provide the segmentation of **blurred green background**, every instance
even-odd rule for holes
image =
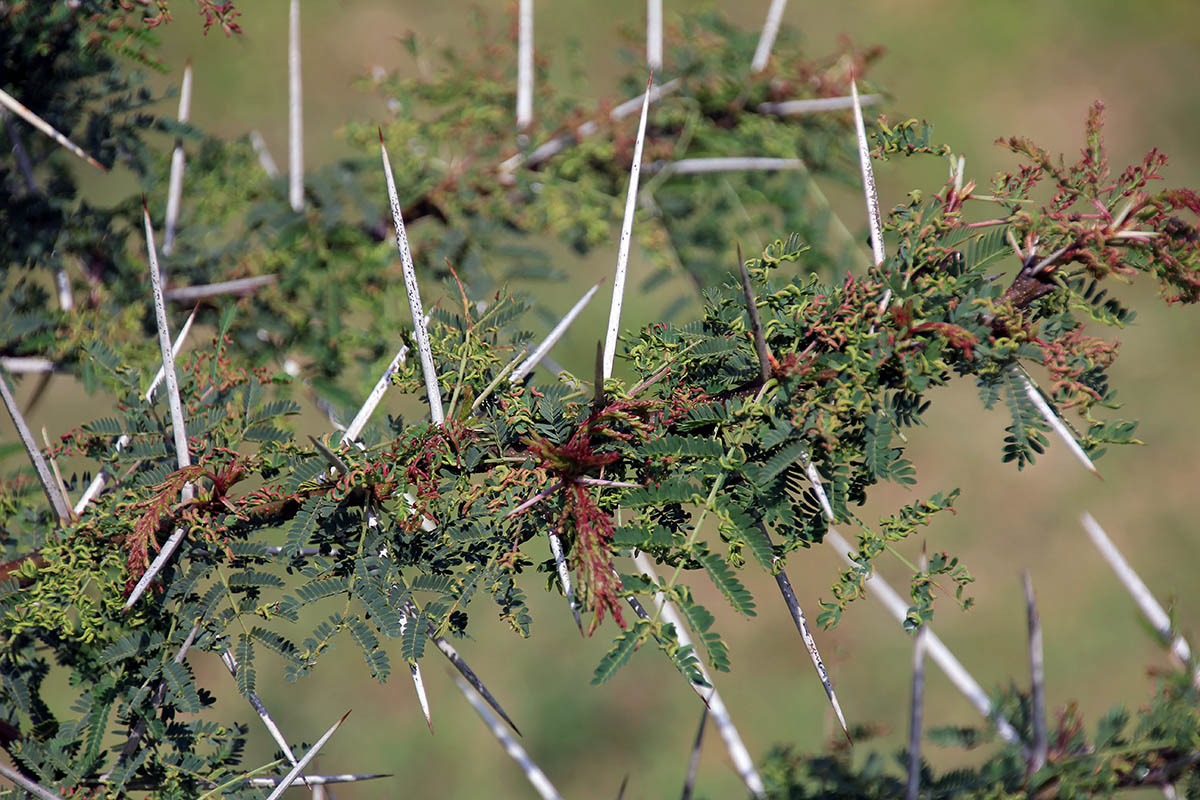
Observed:
[[[1032,570],[1045,632],[1048,703],[1052,714],[1074,701],[1091,724],[1114,703],[1136,705],[1152,691],[1152,671],[1169,663],[1078,524],[1081,511],[1091,510],[1162,601],[1173,602],[1185,633],[1200,623],[1199,540],[1195,521],[1200,507],[1200,429],[1194,413],[1200,393],[1200,313],[1159,303],[1150,286],[1117,289],[1140,312],[1134,325],[1118,334],[1123,346],[1113,378],[1146,446],[1112,451],[1100,463],[1103,482],[1084,472],[1056,440],[1037,465],[1022,472],[1000,462],[1004,415],[984,413],[971,385],[954,387],[937,398],[927,426],[909,435],[921,483],[913,492],[882,486],[861,516],[870,521],[914,497],[962,486],[957,516],[940,518],[927,537],[928,548],[960,554],[976,576],[977,607],[966,614],[942,603],[934,628],[985,688],[1027,681],[1025,622],[1018,572]],[[983,184],[1014,162],[992,140],[1019,133],[1074,159],[1088,105],[1098,98],[1107,104],[1107,142],[1115,169],[1157,147],[1170,154],[1169,185],[1200,184],[1200,91],[1200,4],[1189,2],[893,2],[858,0],[821,4],[792,0],[784,21],[800,31],[811,55],[831,51],[839,34],[888,51],[871,74],[893,97],[883,109],[893,118],[923,117],[936,123],[936,138],[967,154],[967,175]],[[670,797],[679,791],[701,707],[664,658],[647,650],[603,687],[588,683],[611,630],[581,641],[562,600],[537,591],[544,577],[528,576],[535,626],[527,643],[480,617],[477,638],[458,645],[522,729],[524,745],[566,797],[615,797],[623,776],[630,777],[626,798]],[[371,681],[356,649],[347,642],[300,685],[265,680],[267,662],[258,667],[263,698],[290,739],[312,741],[348,707],[355,712],[319,757],[320,771],[394,772],[391,781],[335,790],[336,797],[527,797],[533,792],[454,687],[440,658],[423,662],[437,734],[428,733],[403,667],[382,687]],[[306,163],[310,168],[352,152],[338,132],[348,119],[384,119],[384,98],[350,85],[376,66],[411,74],[417,68],[401,41],[411,30],[428,44],[471,47],[470,8],[482,7],[501,31],[511,22],[510,4],[305,0],[302,14]],[[760,616],[738,619],[700,577],[697,588],[731,642],[733,672],[716,678],[726,702],[756,760],[777,742],[817,751],[836,729],[823,693],[771,579],[750,569]],[[186,2],[175,3],[176,22],[161,31],[170,74],[153,79],[161,86],[178,82],[185,58],[196,66],[193,123],[224,136],[260,129],[280,166],[286,165],[286,0],[243,1],[240,37],[202,36]],[[837,630],[815,634],[851,722],[879,722],[889,733],[858,748],[895,752],[906,735],[911,641],[871,598],[852,607]],[[536,5],[536,48],[552,60],[552,78],[566,85],[573,52],[597,98],[610,95],[623,64],[618,28],[641,29],[645,7],[640,2],[561,0]],[[55,436],[108,409],[84,397],[64,378],[57,378],[30,422]],[[794,556],[788,570],[811,622],[841,561],[826,547]],[[933,191],[946,179],[942,162],[876,165],[885,210],[915,187]],[[584,259],[557,247],[558,266],[575,277],[543,292],[566,307],[598,275],[610,272],[617,247]],[[697,783],[701,797],[742,796],[719,737],[710,728]],[[975,712],[931,665],[926,726],[977,723]],[[554,357],[584,374],[608,304],[598,298]],[[743,27],[758,29],[769,2],[666,2],[667,22],[715,6]],[[216,688],[228,715],[252,719],[215,656],[192,658],[202,682]],[[853,232],[866,232],[861,195],[834,184],[824,188]],[[639,292],[624,312],[629,327],[652,320],[661,305]],[[274,745],[254,723],[248,764],[269,760]],[[983,757],[926,745],[928,758],[943,767]],[[99,197],[129,190],[119,174],[89,187]],[[894,560],[883,572],[902,586],[906,570]],[[630,286],[645,273],[635,252]],[[300,422],[315,433],[322,423],[315,415]],[[0,436],[11,442],[11,427],[5,419]]]

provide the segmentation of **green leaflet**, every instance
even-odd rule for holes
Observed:
[[[746,616],[756,616],[755,603],[751,594],[736,576],[731,568],[722,558],[702,547],[696,558],[705,568],[713,582],[722,593],[733,608]]]
[[[716,618],[704,607],[695,601],[686,587],[680,587],[672,594],[677,607],[695,634],[702,642],[708,655],[709,664],[715,669],[729,672],[730,664],[728,649],[717,633],[710,630]]]
[[[613,645],[601,660],[594,672],[592,683],[597,684],[603,683],[613,676],[619,668],[629,661],[633,653],[650,632],[650,623],[646,620],[638,620],[620,634],[614,641]]]
[[[322,494],[306,500],[288,527],[284,549],[284,553],[290,557],[297,557],[302,549],[309,545],[311,538],[321,526],[325,517],[335,509],[335,503]]]
[[[719,459],[726,453],[723,443],[718,440],[698,437],[688,437],[669,435],[647,441],[640,449],[640,453],[647,456]]]
[[[201,702],[190,669],[186,663],[177,663],[173,660],[165,663],[162,669],[162,674],[167,684],[169,694],[174,704],[182,711],[189,713],[198,713],[201,709]]]
[[[379,641],[365,621],[356,617],[349,621],[348,626],[352,637],[361,650],[373,677],[381,683],[387,680],[390,673],[390,660],[385,650],[381,648]]]

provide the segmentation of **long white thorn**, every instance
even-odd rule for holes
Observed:
[[[334,775],[309,775],[302,778],[311,786],[324,786],[334,784],[352,783],[394,777],[390,774],[336,774]],[[260,778],[249,778],[245,780],[249,785],[257,787],[270,788],[277,786],[283,779],[272,777],[262,777]]]
[[[815,493],[823,511],[828,521],[834,522],[834,513],[827,495],[824,489],[820,475],[810,456],[806,468],[806,474],[809,479]]]
[[[247,699],[254,709],[267,729],[272,738],[284,754],[290,765],[294,767],[298,762],[290,746],[258,695],[252,692]],[[226,650],[220,657],[232,677],[236,680],[238,668],[236,659],[231,650]]]
[[[303,133],[301,59],[300,48],[300,0],[291,0],[289,18],[288,70],[289,74],[289,201],[292,209],[297,212],[303,211],[304,202],[303,169]]]
[[[419,703],[431,734],[433,730],[430,708],[420,668],[417,663],[411,662],[409,666],[412,679]],[[405,631],[410,620],[409,610],[416,610],[411,604],[399,609],[401,635]],[[369,512],[369,521],[374,525],[378,524],[373,518],[373,512]]]
[[[518,16],[518,79],[516,113],[516,120],[518,131],[524,131],[532,120],[534,77],[533,0],[520,0]]]
[[[787,0],[772,0],[756,49],[752,63],[752,70],[757,73],[763,71],[767,66],[773,46],[781,24],[783,14],[787,4]]]
[[[1017,732],[1004,716],[994,708],[986,693],[933,631],[928,631],[927,653],[938,665],[955,686],[977,710],[980,714],[994,723],[1001,738],[1011,744],[1020,744],[1020,738]],[[878,599],[897,621],[902,622],[907,614],[908,606],[883,578],[876,573],[866,580],[867,593]],[[833,528],[828,528],[825,538],[849,565],[857,566],[849,555],[852,549],[846,540]]]
[[[918,800],[921,774],[921,746],[923,727],[925,687],[925,656],[929,627],[929,623],[924,623],[918,630],[914,638],[913,649],[913,669],[911,685],[910,716],[908,748],[908,770],[905,800]],[[922,571],[927,570],[927,560],[923,552],[920,564]]]
[[[356,442],[390,386],[392,377],[405,362],[409,348],[405,345],[401,347],[380,377],[364,403],[345,431],[342,438],[343,442]]]
[[[182,195],[182,189],[185,164],[185,155],[181,138],[176,140],[171,162],[166,212],[163,251],[164,255],[170,255],[173,250]],[[180,123],[189,122],[192,91],[193,71],[190,60],[185,65],[180,93],[180,98],[177,118]]]
[[[0,394],[36,472],[40,483],[60,522],[65,522],[71,518],[71,510],[66,498],[62,495],[47,463],[36,443],[15,399],[8,388],[5,375],[0,371]]]
[[[1030,702],[1033,732],[1033,740],[1029,763],[1030,772],[1036,772],[1046,764],[1048,752],[1048,736],[1045,713],[1045,685],[1043,638],[1031,577],[1028,570],[1024,570],[1022,575],[1027,614],[1031,682]]]
[[[591,287],[550,332],[529,357],[518,366],[511,374],[509,380],[513,383],[519,382],[535,368],[564,335],[566,331],[594,296],[603,281],[602,280]]]
[[[538,765],[530,757],[474,689],[461,679],[456,678],[456,683],[468,701],[488,726],[492,733],[511,758],[516,761],[535,790],[543,800],[562,800],[561,795]]]
[[[387,150],[380,130],[381,153],[399,252],[401,257],[406,289],[414,326],[414,335],[421,361],[432,421],[439,427],[444,423],[444,413],[421,300],[413,261]]]
[[[762,103],[757,108],[758,113],[785,116],[799,115],[835,111],[849,109],[854,106],[853,96],[838,96],[836,97],[816,98]],[[862,106],[876,104],[882,100],[883,96],[879,94],[862,95],[859,100]]]
[[[1081,519],[1084,528],[1094,545],[1109,565],[1148,621],[1165,640],[1171,641],[1170,652],[1185,666],[1190,663],[1192,655],[1188,643],[1180,636],[1175,633],[1169,616],[1155,598],[1152,593],[1090,513],[1084,513]],[[1196,682],[1200,686],[1200,668],[1196,673]]]
[[[276,274],[268,274],[206,284],[175,288],[167,291],[164,296],[168,301],[177,302],[194,302],[224,295],[244,295],[276,282],[277,278]]]
[[[560,536],[552,531],[549,535],[550,547],[554,558],[556,567],[568,604],[580,633],[583,634],[581,617],[571,580],[569,568],[566,561]]]
[[[802,638],[811,660],[842,729],[849,741],[850,736],[843,712],[814,638],[811,633],[804,613],[798,602],[795,593],[785,569],[780,567],[775,576],[778,587],[795,625]],[[759,527],[767,542],[771,543],[771,538],[764,524],[760,522]],[[773,562],[778,563],[779,559],[774,557]]]
[[[877,191],[863,117],[862,106],[857,90],[856,81],[851,80],[852,103],[865,201],[870,231],[872,250],[875,266],[881,265],[885,259],[882,230]]]
[[[347,711],[338,721],[333,724],[276,786],[267,800],[277,800],[298,778],[303,770],[332,736],[351,712]]]
[[[178,469],[182,469],[191,465],[184,414],[180,397],[172,344],[166,312],[162,281],[154,240],[154,234],[148,210],[144,205],[144,222],[157,331],[163,368],[167,387],[167,397],[171,415]],[[185,503],[191,499],[192,491],[189,485],[182,492]]]
[[[646,33],[647,65],[652,70],[658,70],[662,68],[663,62],[663,13],[662,0],[647,0],[647,22]]]
[[[665,173],[671,175],[705,174],[722,172],[804,170],[806,165],[800,159],[757,157],[713,157],[711,158],[695,158],[653,163],[646,167],[647,173]]]
[[[711,688],[692,686],[708,708],[723,740],[736,770],[751,793],[757,798],[766,798],[765,786],[731,717],[705,666],[700,662],[696,663]],[[680,647],[692,645],[686,626],[671,602],[667,602],[662,593],[655,593],[654,600],[659,612],[664,620],[674,625]],[[657,585],[658,579],[652,563],[644,553],[639,552],[634,558],[636,566]]]
[[[1043,418],[1050,426],[1085,468],[1098,477],[1101,475],[1081,446],[1053,408],[1048,404],[1030,378],[1023,370],[1014,364],[1012,368],[1021,378],[1027,396],[1035,406]]]
[[[278,177],[280,173],[277,165],[271,154],[261,133],[257,130],[252,130],[249,135],[252,146],[259,160],[261,166],[269,178],[273,179]]]
[[[144,222],[157,328],[171,416],[178,468],[183,469],[191,464],[182,404],[180,398],[172,346],[166,314],[161,275],[159,270],[153,231],[148,210],[143,203]],[[137,601],[170,558],[181,542],[185,532],[183,528],[177,528],[163,546],[147,570],[140,578],[124,605],[124,610],[128,611]],[[193,486],[189,483],[182,488],[181,498],[184,503],[192,501],[194,491]]]
[[[501,718],[520,736],[520,732],[499,703],[470,667],[461,657],[453,646],[443,637],[437,636],[433,624],[429,623],[428,634],[440,651]]]
[[[27,778],[19,772],[6,765],[0,764],[0,774],[28,793],[42,800],[63,800],[63,798],[41,785]]]
[[[107,173],[107,169],[78,146],[5,91],[0,88],[0,103],[61,146],[99,170]]]
[[[107,468],[102,468],[95,476],[74,507],[75,514],[81,514],[88,504],[104,490],[109,476]],[[177,336],[172,348],[172,362],[177,358],[183,344],[186,340],[196,316],[196,308],[191,313]],[[150,403],[158,386],[166,373],[161,364],[144,396],[145,402]],[[118,439],[114,449],[118,452],[129,444],[130,438],[128,434],[122,434]]]
[[[631,239],[634,214],[636,206],[639,178],[653,77],[651,73],[643,100],[641,114],[635,146],[619,247],[613,290],[612,302],[603,356],[603,378],[611,377],[615,357],[616,347],[620,326],[621,313]]]

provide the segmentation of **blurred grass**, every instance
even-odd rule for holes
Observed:
[[[1199,392],[1200,321],[1194,309],[1166,308],[1142,284],[1120,292],[1140,310],[1136,324],[1119,334],[1124,346],[1113,376],[1147,446],[1111,451],[1099,464],[1104,482],[1085,474],[1056,441],[1035,467],[1021,472],[999,462],[1004,419],[984,412],[971,386],[957,386],[939,396],[925,428],[912,433],[909,453],[922,481],[914,493],[885,486],[862,513],[868,521],[911,499],[958,485],[964,489],[957,516],[941,518],[926,537],[930,548],[959,554],[976,575],[976,608],[965,614],[944,603],[935,623],[939,634],[986,688],[1026,680],[1024,616],[1017,573],[1032,570],[1045,631],[1048,702],[1052,710],[1076,701],[1090,722],[1115,703],[1138,704],[1153,688],[1148,670],[1168,664],[1078,525],[1079,512],[1090,509],[1161,599],[1175,601],[1183,630],[1194,632],[1200,619],[1200,588],[1192,576],[1200,551],[1196,528],[1200,433],[1193,412]],[[816,53],[831,50],[836,36],[849,31],[860,45],[883,44],[888,52],[872,75],[893,94],[889,117],[921,116],[936,122],[936,136],[968,155],[968,175],[983,183],[1013,162],[990,142],[1000,135],[1021,134],[1072,158],[1080,146],[1085,108],[1096,98],[1108,103],[1107,143],[1117,169],[1155,145],[1172,156],[1168,183],[1196,183],[1200,164],[1194,136],[1200,113],[1194,78],[1200,68],[1200,4],[1162,2],[1135,7],[1115,2],[904,3],[846,0],[837,4],[790,4],[786,15]],[[631,776],[627,798],[660,797],[678,792],[699,713],[694,697],[656,652],[641,653],[612,682],[590,687],[591,671],[608,644],[603,635],[580,641],[562,600],[539,591],[544,575],[527,576],[535,630],[528,644],[487,621],[487,600],[475,602],[477,639],[456,644],[522,728],[525,746],[567,797],[615,797],[623,774]],[[324,771],[393,771],[392,782],[336,790],[340,798],[404,795],[423,797],[530,796],[522,778],[459,695],[437,655],[423,662],[437,733],[430,738],[402,664],[387,686],[372,684],[356,650],[347,641],[303,683],[270,680],[267,660],[258,667],[262,696],[292,740],[313,740],[348,707],[356,710],[318,760]],[[436,45],[471,46],[467,5],[347,0],[304,4],[305,156],[309,168],[350,152],[337,130],[349,118],[382,119],[387,114],[380,96],[346,88],[375,65],[410,72],[416,68],[400,41],[410,29]],[[696,587],[732,644],[733,672],[716,680],[755,757],[780,741],[815,751],[835,731],[822,691],[769,577],[752,578],[760,615],[750,622],[735,618],[701,576]],[[159,80],[173,82],[189,55],[197,69],[193,121],[225,136],[260,129],[281,166],[286,155],[286,2],[243,3],[243,37],[202,36],[183,3],[164,35],[164,56],[176,72]],[[907,719],[909,640],[869,598],[851,609],[838,630],[816,634],[850,721],[883,723],[891,733],[859,750],[901,748]],[[574,58],[597,95],[612,92],[619,71],[616,26],[640,27],[643,6],[630,0],[596,4],[574,1],[537,5],[537,46],[554,59],[553,81],[575,85],[569,63]],[[105,411],[65,379],[58,377],[30,423],[55,435]],[[840,561],[827,548],[794,556],[788,571],[811,621]],[[613,263],[614,251],[581,258],[561,247],[552,251],[571,283],[537,290],[564,309]],[[944,180],[943,166],[934,162],[877,165],[885,208],[916,186],[931,192]],[[584,375],[608,309],[603,290],[554,356]],[[974,711],[933,667],[929,679],[927,726],[976,723]],[[702,797],[740,796],[719,738],[709,731],[697,785]],[[192,663],[231,712],[253,721],[217,660],[198,656]],[[830,185],[825,189],[856,235],[864,230],[860,194]],[[667,295],[634,293],[625,306],[629,325],[654,319]],[[758,27],[768,4],[727,2],[718,7],[746,27]],[[273,747],[254,721],[248,762],[269,760]],[[980,755],[927,749],[940,766],[976,761]],[[504,3],[483,2],[494,28],[509,25]],[[713,3],[668,3],[668,17],[692,13]],[[415,402],[392,397],[391,409],[418,414]],[[314,413],[299,422],[303,432],[323,429]],[[905,571],[895,562],[883,571],[901,586]],[[635,252],[630,286],[646,274]],[[121,189],[91,184],[99,194]]]

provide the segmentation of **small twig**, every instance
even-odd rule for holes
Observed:
[[[0,118],[3,122],[12,146],[13,153],[16,159],[28,192],[33,195],[39,193],[34,174],[32,162],[25,148],[19,131],[13,123],[7,108],[0,106]]]
[[[752,71],[756,73],[764,70],[768,63],[773,45],[780,27],[787,0],[772,0],[752,61]]]
[[[626,277],[634,214],[636,205],[639,178],[653,77],[651,73],[643,100],[641,114],[631,167],[629,184],[619,246],[614,283],[612,300],[603,356],[603,379],[611,377],[613,367],[620,324],[623,295]]]
[[[55,458],[51,455],[49,458],[49,462],[53,476],[56,482],[56,486],[59,492],[60,496],[69,501],[69,494],[64,483],[60,469]],[[48,435],[46,427],[42,426],[41,430],[42,438],[48,453],[51,451],[52,447]]]
[[[401,257],[406,290],[414,325],[414,334],[422,366],[432,420],[439,428],[444,422],[444,415],[435,367],[433,361],[415,269],[405,229],[393,174],[381,129],[379,130],[381,153],[399,252]]]
[[[690,800],[693,794],[695,780],[700,759],[704,734],[709,712],[708,707],[704,707],[702,713],[693,746],[690,755],[684,784],[680,800]]]
[[[523,348],[493,379],[481,392],[474,400],[469,410],[469,414],[473,414],[509,374],[526,355],[528,351]]]
[[[563,485],[563,481],[559,481],[550,487],[537,493],[507,513],[504,518],[509,518],[521,513],[534,505],[538,502],[551,494]]]
[[[103,172],[108,172],[106,168],[33,112],[2,89],[0,89],[0,104],[6,107],[71,153]]]
[[[66,498],[60,492],[47,463],[36,443],[15,399],[8,388],[6,375],[0,370],[0,394],[21,440],[33,465],[40,483],[60,522],[67,522],[71,517],[71,510]]]
[[[291,0],[289,15],[288,73],[289,77],[289,202],[292,209],[298,213],[304,209],[302,91],[300,41],[300,0]]]
[[[468,701],[488,726],[492,733],[509,755],[522,769],[527,779],[543,800],[562,800],[562,797],[541,769],[495,716],[472,687],[460,679],[456,678],[456,683]]]
[[[1046,764],[1048,752],[1048,738],[1045,709],[1044,666],[1043,637],[1030,574],[1028,570],[1023,570],[1022,577],[1027,615],[1031,682],[1031,711],[1033,731],[1033,740],[1028,765],[1029,774],[1035,773]]]
[[[173,250],[182,195],[182,188],[185,163],[185,156],[182,140],[177,137],[172,154],[165,219],[163,254],[170,255]],[[189,121],[192,91],[193,71],[190,58],[185,65],[182,81],[177,119],[181,124]]]
[[[349,715],[351,711],[347,711],[338,721],[333,724],[276,786],[269,796],[267,800],[276,800],[297,780],[305,766],[313,759]]]

